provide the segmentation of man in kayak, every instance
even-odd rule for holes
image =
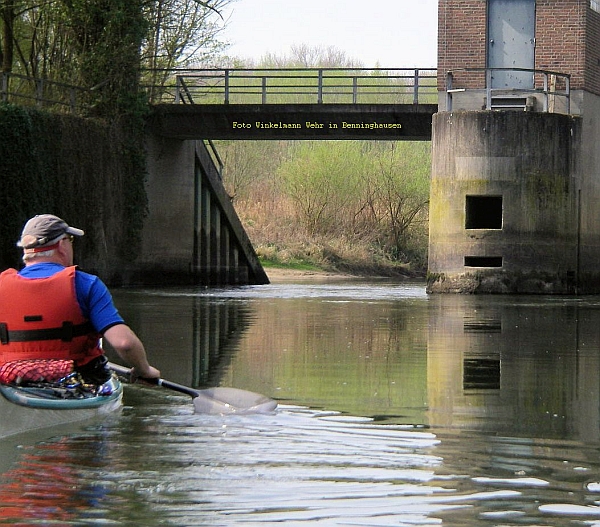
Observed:
[[[23,249],[24,268],[20,271],[9,269],[0,274],[0,382],[15,382],[15,379],[55,381],[74,368],[87,383],[101,384],[107,381],[111,374],[100,343],[102,337],[110,344],[124,361],[133,367],[132,377],[159,378],[160,372],[149,364],[143,344],[134,332],[127,326],[117,310],[106,286],[98,277],[78,270],[73,264],[73,240],[84,235],[83,230],[69,226],[65,221],[55,215],[43,214],[31,218],[25,225],[17,245]],[[26,372],[30,364],[32,371]]]

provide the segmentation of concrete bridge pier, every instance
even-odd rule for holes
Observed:
[[[203,141],[173,139],[149,133],[146,140],[148,177],[146,186],[149,212],[144,224],[141,252],[136,259],[132,282],[157,285],[176,284],[219,285],[265,284],[269,281],[246,234],[223,186],[218,168]]]
[[[576,293],[580,267],[580,177],[578,163],[580,156],[581,118],[568,115],[526,112],[461,111],[437,113],[433,118],[428,292],[487,293]]]
[[[600,43],[600,3],[588,0],[438,0],[438,72],[439,112],[433,118],[429,272],[427,289],[431,292],[596,294],[600,292],[600,151],[597,144],[600,137],[600,73],[596,58]]]

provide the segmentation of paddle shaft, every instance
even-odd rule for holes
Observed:
[[[240,414],[255,413],[272,413],[277,407],[276,401],[257,393],[233,388],[218,387],[200,390],[196,390],[173,382],[158,378],[148,379],[142,379],[146,382],[158,385],[192,397],[196,414],[231,414],[236,413]],[[131,369],[109,362],[108,364],[112,371],[126,377],[131,377]]]
[[[159,378],[149,379],[142,378],[146,382],[167,388],[190,396],[193,398],[199,397],[199,392],[189,387],[173,382]],[[118,374],[126,377],[131,375],[131,369],[109,362],[108,364],[111,370]]]

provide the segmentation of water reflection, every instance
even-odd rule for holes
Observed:
[[[101,435],[88,442],[90,436],[79,436],[75,438],[62,437],[54,441],[48,441],[24,448],[18,463],[3,474],[0,490],[0,523],[18,526],[35,525],[47,525],[50,518],[53,524],[67,525],[87,520],[92,522],[101,518],[102,514],[98,507],[107,494],[103,481],[81,478],[82,473],[94,470],[103,465],[105,452]]]
[[[237,344],[250,324],[253,316],[253,307],[244,302],[229,302],[224,299],[213,298],[210,293],[171,289],[173,290],[131,291],[117,291],[115,295],[121,311],[125,316],[127,323],[133,327],[151,352],[152,359],[160,365],[163,377],[179,381],[184,384],[202,387],[217,383],[222,370],[227,369],[230,356],[223,352],[223,348],[235,348]]]
[[[218,290],[167,290],[139,292],[140,302],[134,296],[121,297],[121,310],[143,338],[165,377],[171,376],[179,382],[200,385],[220,384],[256,391],[285,402],[341,411],[354,415],[373,416],[380,418],[396,416],[407,422],[423,423],[427,402],[427,297],[422,286],[353,283],[329,285],[305,285],[291,284]],[[213,359],[204,377],[197,374],[198,356],[207,353],[208,346],[196,345],[203,340],[191,336],[200,332],[210,335],[218,354],[209,354]],[[244,316],[236,323],[232,322],[235,312]],[[161,351],[162,343],[170,348],[167,356]],[[161,313],[161,321],[156,320],[154,313]],[[206,321],[222,320],[206,326]],[[182,355],[174,363],[173,354]],[[226,305],[228,317],[222,317]],[[179,349],[172,349],[175,341]]]
[[[598,299],[509,297],[444,297],[432,297],[428,343],[428,379],[429,423],[436,426],[461,427],[477,430],[493,430],[513,435],[534,435],[544,437],[566,437],[598,441],[599,312]]]
[[[119,295],[120,306],[146,343],[166,377],[194,386],[227,385],[259,392],[284,402],[374,418],[382,422],[500,432],[511,434],[598,440],[600,426],[598,376],[599,372],[600,300],[596,297],[550,297],[426,295],[422,284],[403,284],[350,282],[331,284],[281,284],[224,289],[126,291]]]
[[[283,284],[215,290],[202,289],[126,290],[114,293],[121,311],[141,336],[164,377],[185,384],[231,386],[263,393],[280,401],[280,409],[272,415],[223,417],[194,414],[189,398],[157,387],[129,386],[122,415],[85,429],[53,431],[54,439],[16,449],[7,440],[0,445],[1,459],[11,461],[0,469],[0,525],[237,525],[414,525],[462,527],[540,525],[556,527],[600,524],[600,392],[599,383],[600,297],[426,296],[423,285],[355,282],[331,284]]]

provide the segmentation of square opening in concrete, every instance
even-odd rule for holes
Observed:
[[[503,259],[501,256],[464,256],[464,267],[502,267]]]
[[[463,390],[498,390],[501,386],[501,367],[499,359],[472,358],[463,360]]]
[[[502,196],[466,195],[465,218],[465,229],[502,229],[502,216],[503,206]]]

